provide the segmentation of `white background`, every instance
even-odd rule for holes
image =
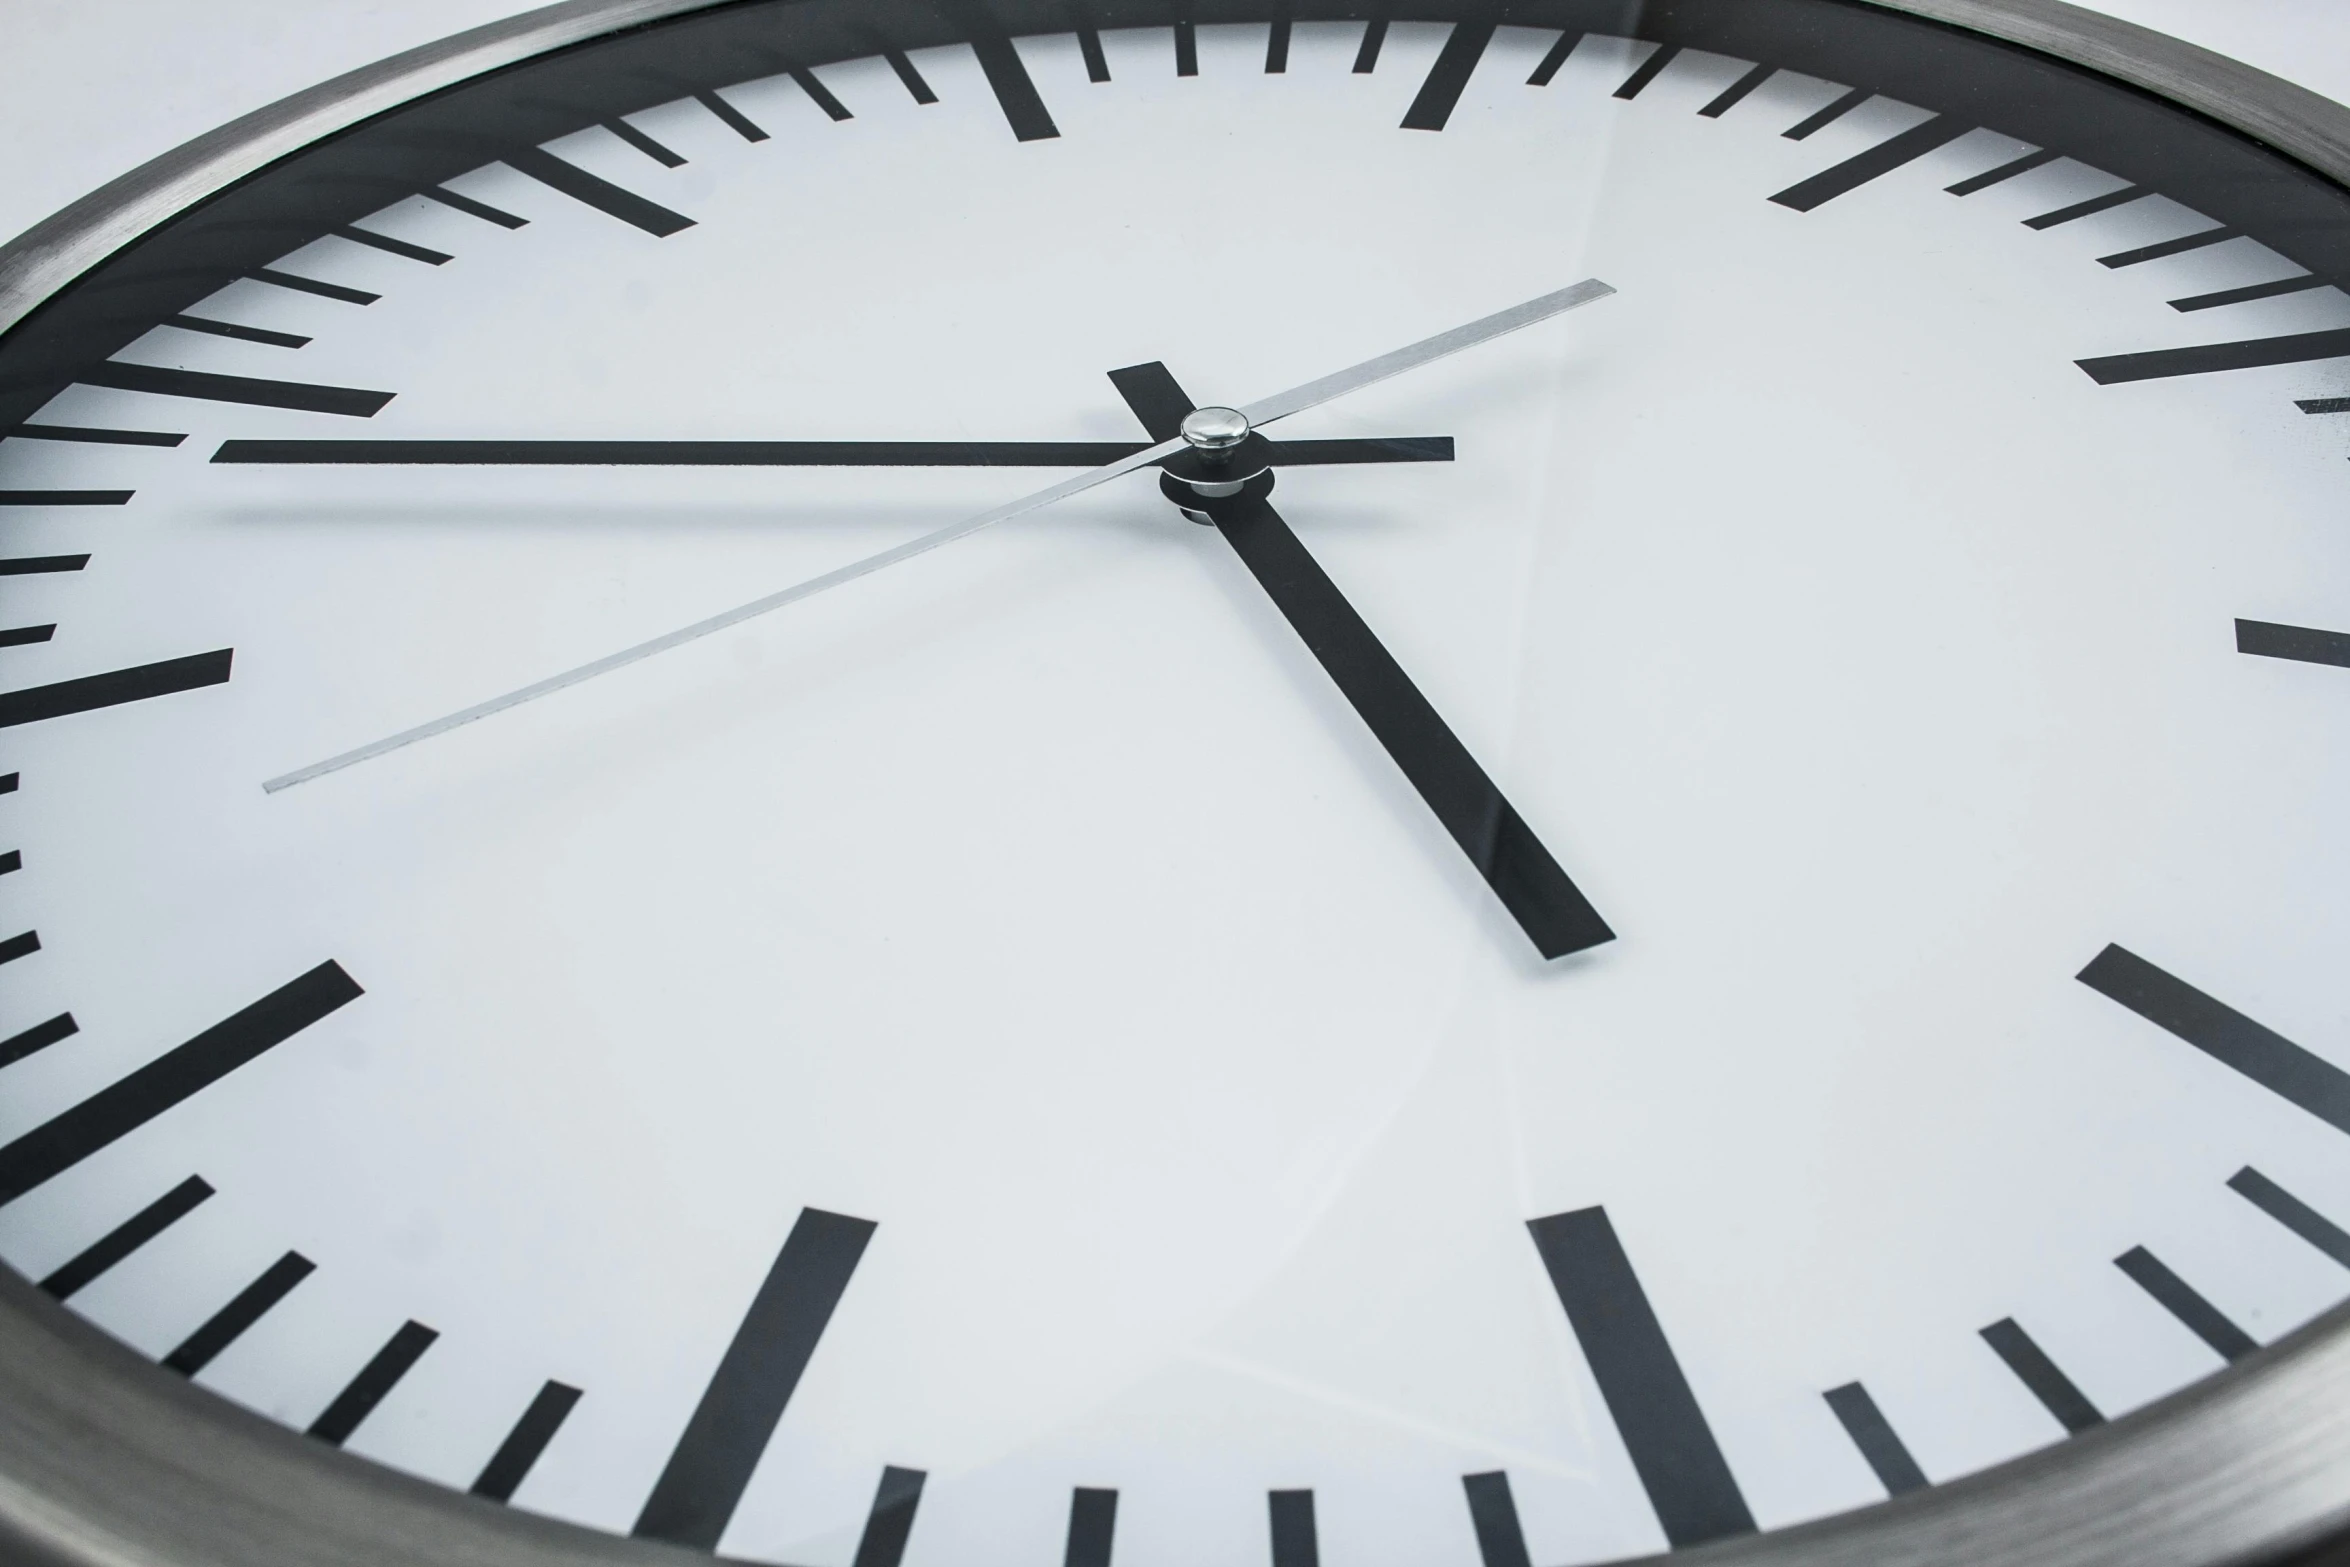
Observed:
[[[393,53],[529,9],[500,0],[211,0],[0,0],[0,144],[13,150],[0,190],[0,235],[15,235],[96,186],[242,113]],[[2344,100],[2350,100],[2350,9],[2336,0],[2104,0],[2088,7],[2169,32]]]

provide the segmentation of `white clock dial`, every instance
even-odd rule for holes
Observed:
[[[106,1330],[218,1393],[379,1462],[565,1519],[761,1560],[822,1564],[1454,1563],[1600,1560],[1790,1524],[1990,1466],[2195,1383],[2344,1295],[2350,908],[2350,555],[2340,540],[2350,309],[2321,260],[2350,246],[2341,192],[2278,161],[2243,210],[2209,210],[2249,145],[2093,82],[1896,18],[1822,3],[1661,43],[1560,26],[1256,20],[1008,36],[977,16],[840,45],[742,10],[485,82],[260,178],[274,249],[228,197],[1,343],[8,728],[0,1256]],[[1616,294],[1269,425],[1274,478],[1180,511],[1140,472],[672,650],[315,777],[305,769],[951,524],[1167,436],[1192,402],[1234,407],[1591,276]],[[1855,82],[1806,56],[1799,23],[1909,62]],[[1903,87],[1936,69],[2007,93],[1964,111]]]

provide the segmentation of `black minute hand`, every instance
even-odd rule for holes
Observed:
[[[223,442],[210,461],[233,465],[376,466],[939,467],[1098,467],[1142,452],[1140,443],[1056,441],[834,441],[450,440],[240,439]],[[1454,447],[1450,436],[1271,441],[1267,458],[1274,466],[1451,461]]]
[[[1546,960],[1614,940],[1612,931],[1256,486],[1236,495],[1191,502],[1213,522]],[[1173,438],[1195,406],[1162,364],[1155,362],[1110,372],[1114,384],[1155,440]]]
[[[1044,488],[765,595],[541,679],[264,781],[264,792],[275,793],[560,692],[926,554],[1012,518],[1022,516],[1147,467],[1169,463],[1198,445],[1188,433],[1060,480]],[[1615,292],[1598,279],[1586,279],[1236,409],[1221,411],[1244,427],[1264,425],[1559,315]]]

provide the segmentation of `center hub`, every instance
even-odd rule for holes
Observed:
[[[1246,417],[1238,410],[1225,407],[1211,406],[1193,409],[1181,422],[1179,433],[1192,449],[1212,461],[1219,457],[1227,457],[1247,439],[1252,428]]]
[[[1192,520],[1205,521],[1205,515],[1185,505],[1186,500],[1218,500],[1234,496],[1271,468],[1271,444],[1255,432],[1244,414],[1229,407],[1211,406],[1193,409],[1183,420],[1178,430],[1187,447],[1163,460],[1163,487]]]

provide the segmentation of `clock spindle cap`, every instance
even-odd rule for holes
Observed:
[[[1245,415],[1235,409],[1219,406],[1208,406],[1195,409],[1184,417],[1180,426],[1180,435],[1193,449],[1211,458],[1228,454],[1251,434],[1251,426]]]

